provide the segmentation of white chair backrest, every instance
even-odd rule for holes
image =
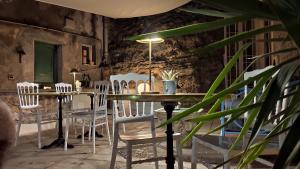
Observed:
[[[55,86],[56,92],[58,92],[63,93],[72,92],[72,84],[64,83],[56,83]],[[62,101],[64,102],[62,103],[67,103],[72,101],[72,95],[67,95],[69,96],[64,97]]]
[[[272,65],[268,66],[262,69],[257,69],[249,72],[245,72],[244,76],[244,80],[248,80],[246,79],[253,77],[257,75],[274,67],[275,66]],[[275,110],[275,114],[277,114],[282,108],[285,109],[285,108],[286,107],[281,105],[286,103],[286,99],[282,100],[284,101],[277,101]],[[248,85],[246,85],[244,90],[245,92],[244,96],[245,98],[248,93]],[[257,101],[257,97],[259,96],[255,96],[253,102],[254,103],[258,102]],[[266,84],[264,84],[263,87],[262,92],[264,92],[266,87]],[[253,86],[255,87],[257,82],[255,81],[254,80]],[[278,71],[272,75],[272,79],[278,72]],[[248,113],[245,113],[245,117],[247,118],[248,117]],[[268,118],[270,119],[272,115],[271,113],[270,113]],[[286,95],[288,91],[286,90],[284,92]]]
[[[244,74],[244,80],[246,80],[259,74],[275,66],[271,65],[269,66],[268,66],[262,69],[257,69],[252,71],[246,72]],[[248,92],[249,86],[247,85],[245,85],[244,90],[244,97],[246,97],[249,91]],[[253,102],[256,103],[257,101],[257,96],[255,96]],[[266,85],[263,85],[262,93],[263,92],[264,92]],[[254,88],[256,85],[257,81],[254,81],[253,86]],[[247,118],[248,117],[248,113],[245,113],[245,117]]]
[[[107,95],[109,90],[110,82],[108,81],[96,81],[95,83],[94,81],[95,91],[94,108],[95,112],[102,110],[106,110],[107,108]]]
[[[269,66],[268,66],[262,69],[257,69],[252,71],[246,72],[244,74],[244,80],[246,80],[259,74],[265,71],[270,69],[271,68],[275,66],[271,65]],[[245,89],[244,90],[245,94],[244,98],[248,93],[248,85],[245,85]],[[253,86],[256,86],[256,82],[257,83],[255,80]],[[265,84],[263,87],[263,92],[265,89]],[[256,96],[254,101],[256,102]]]
[[[22,109],[26,109],[35,108],[39,106],[39,95],[26,95],[24,94],[31,93],[39,93],[39,84],[26,82],[19,82],[21,83],[17,83],[17,89],[19,100],[20,108]]]
[[[114,100],[114,112],[116,122],[124,122],[128,121],[141,120],[144,118],[148,118],[152,116],[153,116],[153,102],[137,102],[125,100],[121,100],[121,101]],[[110,78],[112,89],[113,94],[139,94],[139,93],[147,90],[148,83],[146,82],[149,82],[149,77],[148,75],[132,73],[127,74],[111,75]],[[152,76],[152,89],[154,89],[155,81],[155,80]]]

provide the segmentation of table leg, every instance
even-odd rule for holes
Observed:
[[[58,98],[59,102],[58,117],[58,138],[51,143],[51,144],[43,146],[42,149],[48,149],[54,147],[62,147],[63,149],[65,140],[63,136],[62,120],[63,122],[62,113],[62,102],[63,96],[59,95]],[[72,148],[75,146],[68,144],[68,148]]]
[[[167,169],[174,169],[174,165],[175,161],[173,149],[173,134],[174,132],[172,128],[172,123],[171,123],[167,125],[167,132],[166,130],[167,138],[167,158],[166,156]],[[177,104],[178,103],[172,102],[163,102],[164,108],[167,114],[167,120],[171,118],[174,109]]]

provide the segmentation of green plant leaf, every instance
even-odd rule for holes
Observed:
[[[249,44],[245,44],[232,58],[228,63],[223,69],[211,86],[210,88],[204,97],[203,100],[207,99],[210,95],[211,96],[218,87],[221,84],[225,77],[231,69],[235,64],[240,56],[241,56],[242,52],[250,46]],[[174,121],[176,121],[181,118],[193,113],[199,110],[209,104],[211,103],[209,102],[201,102],[203,103],[199,103],[193,106],[189,109],[177,114],[167,121],[161,124],[160,126],[162,126]],[[218,106],[219,108],[219,105],[215,105]],[[199,126],[201,126],[200,124]]]
[[[244,21],[251,19],[251,17],[247,16],[238,16],[236,17],[221,19],[214,21],[203,23],[193,24],[186,26],[181,27],[167,30],[149,33],[133,36],[126,39],[129,40],[133,40],[131,41],[137,40],[154,37],[159,37],[164,38],[175,37],[180,36],[193,34],[202,32],[207,31],[215,30],[234,23]]]
[[[290,36],[294,41],[298,48],[299,48],[300,44],[300,38],[299,29],[300,25],[299,18],[300,5],[298,0],[266,0],[266,2],[270,7],[275,15],[277,15],[279,19],[280,17],[281,22],[283,22],[286,29]]]
[[[247,14],[255,17],[273,20],[273,19],[277,20],[278,18],[277,16],[273,14],[273,12],[269,7],[268,5],[263,2],[265,1],[255,0],[242,0],[244,1],[236,0],[199,0],[197,1],[202,2],[211,7],[226,11],[227,12],[233,12],[243,14]]]
[[[296,48],[285,48],[287,49],[283,49],[267,53],[265,53],[260,55],[254,56],[256,57],[252,57],[249,59],[253,59],[267,57],[272,55],[276,55],[280,57],[281,56],[276,54],[280,54],[285,53],[296,51],[299,49]]]
[[[300,116],[298,116],[295,121],[292,125],[290,130],[281,148],[278,156],[278,160],[276,160],[276,161],[273,168],[275,169],[279,169],[284,168],[288,165],[292,158],[295,157],[296,154],[299,153],[300,143],[300,134],[296,134],[294,133],[298,133],[300,126]]]
[[[261,28],[252,30],[245,32],[240,33],[236,35],[226,38],[223,39],[219,41],[211,43],[205,47],[192,50],[193,53],[211,53],[216,52],[216,50],[224,47],[227,45],[238,42],[243,40],[248,39],[256,35],[267,32],[274,31],[280,31],[284,30],[283,26],[280,24],[276,24],[278,25],[273,25],[266,27]]]
[[[232,109],[219,112],[208,114],[202,115],[198,117],[190,119],[194,122],[198,122],[197,123],[205,121],[209,121],[214,120],[227,115],[231,114],[235,114],[241,112],[245,112],[254,108],[258,107],[262,105],[262,103],[257,103],[249,105],[245,106],[242,106],[235,109]]]
[[[234,17],[238,16],[241,14],[227,12],[223,12],[215,10],[207,9],[201,9],[187,8],[189,9],[183,8],[178,9],[181,11],[197,14],[205,15],[215,17],[219,17],[223,18]]]
[[[249,116],[244,124],[244,125],[239,135],[235,141],[232,145],[230,149],[230,151],[237,145],[248,132],[249,129],[251,125],[254,121],[261,107],[257,107],[252,111],[250,112],[249,110]],[[256,97],[258,92],[259,92],[270,78],[270,76],[264,76],[259,80],[257,84],[247,95],[242,101],[240,104],[240,106],[246,105],[253,101],[254,97]],[[268,91],[268,88],[259,99],[259,101],[263,102],[265,96]]]
[[[187,116],[192,113],[197,111],[200,109],[205,107],[209,105],[220,98],[224,98],[223,97],[236,91],[248,84],[268,74],[272,74],[276,72],[282,65],[283,64],[278,64],[280,65],[275,66],[256,76],[250,78],[244,81],[239,82],[234,84],[230,86],[226,89],[221,91],[220,92],[210,96],[205,97],[202,101],[196,104],[189,109],[177,114],[170,119],[160,125],[161,126],[177,121],[182,118]],[[289,60],[284,63],[288,62],[291,62],[291,60]]]
[[[271,83],[270,90],[273,92],[268,92],[268,95],[266,96],[266,100],[269,100],[262,107],[256,119],[250,138],[249,143],[251,142],[253,138],[257,135],[264,122],[266,121],[268,116],[271,111],[275,109],[275,106],[277,101],[280,96],[281,93],[291,77],[297,69],[298,65],[297,60],[295,61],[290,63],[283,66],[282,67],[279,72],[276,79],[275,83]]]

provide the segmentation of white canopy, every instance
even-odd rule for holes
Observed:
[[[92,13],[109,17],[114,18],[128,18],[135,17],[152,15],[166,12],[188,3],[191,0],[37,0],[39,1],[47,3],[65,7],[79,10]]]

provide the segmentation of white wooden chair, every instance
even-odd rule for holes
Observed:
[[[131,169],[132,164],[136,164],[144,162],[150,162],[154,161],[156,169],[158,168],[158,160],[163,160],[166,158],[157,157],[157,150],[156,143],[166,141],[166,136],[164,132],[156,133],[155,126],[154,117],[153,102],[139,102],[127,101],[123,100],[121,101],[113,100],[114,107],[113,105],[114,112],[113,110],[113,126],[114,130],[113,135],[113,145],[110,169],[114,169],[117,153],[124,148],[118,147],[119,140],[124,142],[126,145],[126,163],[127,169]],[[112,84],[112,88],[113,94],[137,94],[146,90],[146,84],[149,79],[149,75],[144,75],[133,73],[127,73],[129,74],[112,75],[110,78]],[[135,146],[141,147],[142,146],[148,146],[153,145],[154,157],[149,159],[136,161],[132,161],[132,148]],[[149,122],[151,127],[148,133],[141,131],[136,131],[136,133],[129,132],[127,131],[120,135],[119,128],[121,124],[137,123],[138,122],[143,122],[141,123]],[[177,141],[177,148],[179,168],[182,168],[181,151],[179,144],[180,135],[176,134],[173,139]],[[152,81],[154,85],[154,77]],[[138,88],[142,90],[143,91],[139,91]]]
[[[64,93],[71,92],[72,92],[72,84],[64,83],[56,83],[55,86],[56,92]],[[72,95],[68,95],[66,96],[62,99],[62,103],[64,104],[68,103],[67,104],[69,103],[70,104],[72,100]]]
[[[99,126],[106,127],[107,135],[109,143],[110,144],[111,144],[109,128],[108,124],[107,109],[107,100],[106,96],[108,92],[110,83],[107,81],[101,81],[96,83],[95,86],[95,93],[93,103],[93,110],[90,109],[90,97],[86,95],[74,95],[73,98],[72,105],[72,109],[75,113],[72,113],[72,117],[77,118],[75,119],[81,120],[82,134],[82,144],[84,144],[84,139],[85,127],[88,126],[89,128],[89,141],[92,133],[93,145],[93,153],[95,153],[95,137],[96,127]],[[67,146],[69,129],[69,124],[68,119],[66,124],[65,139],[65,150],[67,150]]]
[[[224,101],[222,107],[223,107],[222,110],[229,109],[231,109],[237,106],[242,99],[246,97],[249,92],[249,89],[252,89],[248,86],[250,85],[245,85],[242,93],[236,94],[235,98],[232,98],[234,99]],[[245,72],[244,75],[244,80],[246,80],[259,74],[275,66],[271,65],[261,69],[256,69],[252,71]],[[244,117],[237,121],[234,121],[232,125],[230,125],[240,129],[243,127],[243,122],[241,121],[245,121],[248,117],[248,113],[247,111],[244,115]],[[227,131],[226,129],[222,128],[221,131],[221,136],[225,136],[227,134],[239,134],[239,131]],[[252,102],[255,104],[260,96],[258,95],[256,96],[255,96]],[[225,117],[221,117],[221,124],[224,124],[225,122]],[[265,135],[267,131],[262,130],[261,129],[260,134]],[[254,81],[251,87],[255,87],[257,83],[258,82]],[[260,91],[264,92],[265,90],[266,84],[264,84],[262,90]],[[275,107],[278,107],[281,102],[277,102],[277,106]],[[277,72],[272,76],[273,78],[277,73]],[[280,110],[279,109],[275,111],[277,112]],[[230,118],[228,117],[226,117],[226,118]]]
[[[42,129],[40,125],[54,122],[56,120],[47,119],[43,119],[42,116],[42,112],[40,111],[45,111],[40,105],[39,99],[39,95],[25,95],[29,93],[34,94],[38,94],[39,92],[39,84],[35,83],[23,82],[19,82],[21,83],[17,83],[17,89],[19,101],[19,117],[17,127],[17,137],[18,139],[19,135],[24,116],[34,115],[36,116],[35,121],[37,123],[38,131],[38,148],[41,148],[41,135]],[[17,143],[17,138],[16,140],[16,145]],[[32,113],[27,113],[30,112]]]
[[[64,118],[65,117],[69,117],[71,112],[73,112],[71,108],[72,100],[72,95],[68,95],[64,97],[63,96],[62,103],[63,108],[62,109]],[[55,86],[56,92],[63,93],[72,92],[72,84],[64,83],[56,83]],[[72,125],[74,120],[72,117]],[[58,112],[58,106],[57,108],[57,114]],[[58,117],[58,114],[57,115]]]

